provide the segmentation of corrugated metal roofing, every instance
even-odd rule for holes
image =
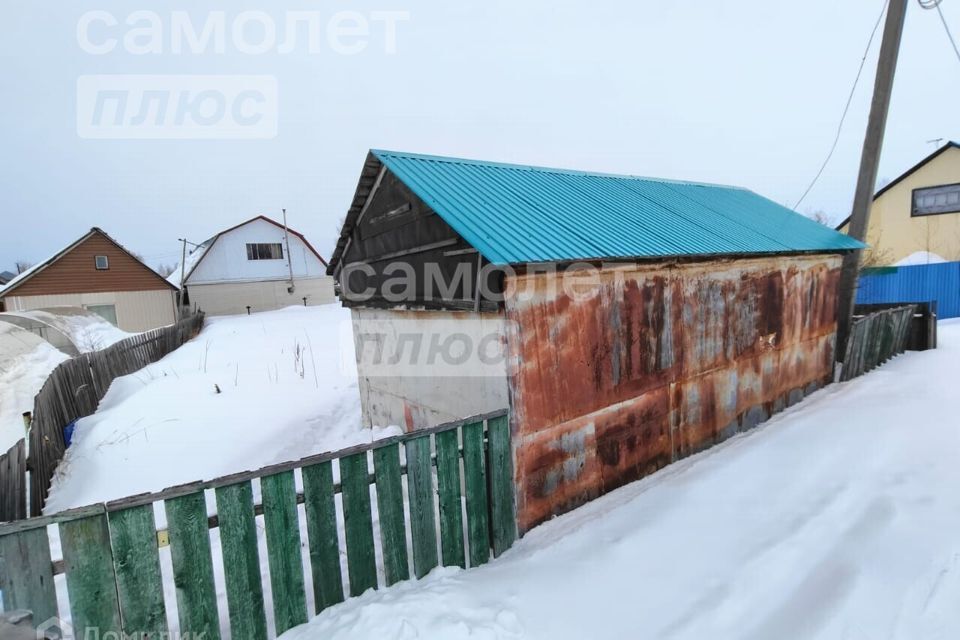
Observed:
[[[494,265],[595,259],[805,252],[831,252],[864,247],[861,243],[748,190],[734,187],[498,163],[377,150],[370,152]]]

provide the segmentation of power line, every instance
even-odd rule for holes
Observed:
[[[958,60],[960,60],[960,50],[950,30],[940,5],[942,0],[918,0],[918,2],[922,8],[927,10],[936,9],[942,23],[947,36]]]
[[[834,140],[828,153],[818,171],[811,182],[793,207],[794,210],[800,205],[818,181],[830,160],[838,144],[844,122],[850,107],[870,49],[875,36],[887,7],[887,0],[884,0],[883,6],[872,30],[865,49],[857,72],[840,119],[838,125]]]

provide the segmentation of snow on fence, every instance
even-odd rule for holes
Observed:
[[[163,357],[196,335],[203,326],[204,317],[202,313],[183,319],[175,324],[130,337],[99,351],[84,354],[63,362],[54,369],[35,398],[29,435],[29,454],[25,465],[30,473],[29,516],[39,516],[42,512],[53,476],[66,448],[64,429],[80,418],[93,414],[115,378],[130,374]],[[25,517],[27,510],[26,480],[20,477],[0,473],[0,494],[14,493],[0,502],[0,522],[15,520]],[[4,457],[0,457],[0,469],[4,466]]]
[[[903,353],[906,348],[916,307],[914,304],[897,308],[883,310],[855,319],[852,323],[841,373],[841,381],[849,380],[864,374],[898,354]]]
[[[31,609],[35,626],[57,616],[70,622],[76,638],[115,633],[117,637],[182,637],[216,639],[229,629],[231,639],[265,639],[270,631],[278,635],[346,597],[426,574],[437,566],[475,567],[504,552],[516,539],[511,443],[507,414],[505,410],[334,452],[220,478],[0,526],[0,589],[8,608]],[[68,610],[59,607],[54,575],[65,573]],[[62,560],[57,560],[47,529],[56,524]],[[266,560],[261,560],[257,531],[265,529]],[[217,596],[220,575],[226,592],[226,608]],[[157,513],[166,528],[157,528]]]

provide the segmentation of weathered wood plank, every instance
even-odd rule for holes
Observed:
[[[369,589],[377,589],[377,576],[373,534],[367,454],[363,452],[340,459],[340,466],[344,519],[344,525],[348,564],[349,587],[351,596],[357,596]]]
[[[486,563],[490,557],[489,505],[487,490],[486,455],[485,457],[483,422],[466,425],[462,428],[463,436],[463,450],[469,554],[471,567]]]
[[[34,623],[38,625],[58,615],[57,603],[48,536],[46,528],[38,528],[0,537],[0,589],[3,593],[4,605],[7,610],[23,609],[33,611]]]
[[[489,420],[488,425],[490,493],[494,556],[498,556],[511,547],[516,538],[516,524],[510,429],[507,415]]]
[[[344,599],[340,561],[336,509],[334,494],[332,463],[328,461],[319,464],[303,467],[302,473],[307,530],[314,592],[315,610],[318,613],[328,607],[340,602]]]
[[[401,469],[398,443],[374,449],[374,463],[377,493],[377,502],[386,585],[392,585],[399,581],[409,579],[409,561],[407,551]]]
[[[159,559],[155,519],[152,506],[146,505],[108,514],[119,602],[124,633],[131,636],[160,637],[168,632],[163,592],[163,585]]]
[[[261,486],[275,624],[278,635],[295,626],[306,623],[307,613],[295,482],[293,471],[262,477]]]
[[[461,480],[459,454],[458,429],[436,434],[437,466],[441,545],[441,558],[443,566],[455,566],[466,567],[463,534],[463,526],[461,492]]]
[[[265,640],[267,636],[265,611],[253,500],[252,487],[248,481],[215,489],[216,498],[232,640]]]
[[[88,634],[98,633],[100,638],[109,633],[120,635],[121,623],[108,524],[105,513],[78,520],[61,523],[59,528],[74,634],[81,638]]]
[[[21,439],[5,453],[0,456],[0,522],[5,522],[25,519],[27,515],[27,489],[25,440]]]
[[[192,637],[201,637],[211,640],[220,640],[219,621],[205,498],[203,491],[166,500],[165,505],[179,621],[181,632],[190,632]]]
[[[407,467],[409,508],[410,512],[414,574],[418,578],[422,578],[438,565],[435,511],[433,496],[430,441],[429,435],[406,441],[405,446]]]

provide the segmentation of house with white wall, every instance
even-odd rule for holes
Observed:
[[[261,215],[218,233],[194,249],[169,277],[170,282],[181,288],[181,299],[183,306],[204,311],[209,315],[232,315],[272,310],[294,305],[318,305],[335,301],[333,278],[326,275],[327,263],[302,234],[268,217]]]

